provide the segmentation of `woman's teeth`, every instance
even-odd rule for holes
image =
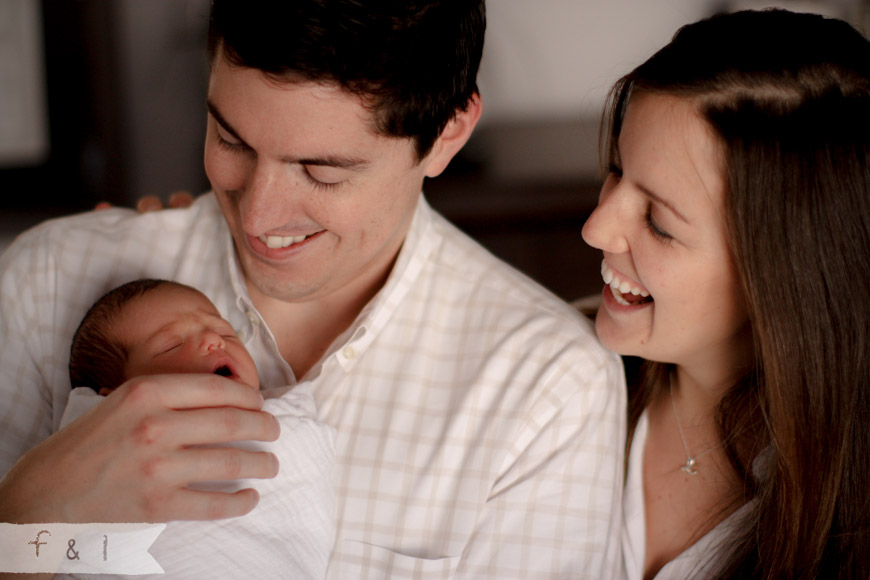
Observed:
[[[303,235],[299,236],[272,236],[260,235],[259,238],[267,247],[272,249],[285,248],[295,243],[301,242],[305,240],[307,236]]]
[[[651,301],[649,293],[645,290],[633,284],[629,281],[621,279],[615,272],[608,267],[605,261],[602,261],[601,274],[604,281],[610,288],[612,294],[617,303],[627,306]],[[626,300],[627,295],[632,301]]]

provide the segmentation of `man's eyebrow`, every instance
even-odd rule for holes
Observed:
[[[636,183],[636,186],[647,196],[656,202],[662,205],[672,212],[677,217],[685,223],[689,224],[689,221],[672,203],[658,195],[641,183]]]
[[[343,169],[358,170],[363,169],[370,165],[370,161],[359,158],[335,156],[324,156],[326,157],[308,158],[284,158],[282,160],[288,163],[296,163],[308,166],[325,166]]]
[[[281,159],[284,163],[314,166],[323,166],[334,167],[342,169],[359,170],[368,167],[371,163],[369,160],[361,158],[344,156],[330,155],[318,157],[285,157]],[[226,120],[217,108],[217,106],[209,99],[206,103],[208,111],[223,128],[226,131],[246,147],[250,147],[238,133]]]
[[[209,98],[206,103],[207,110],[224,129],[243,144],[247,146],[245,142],[234,129],[226,120],[211,100]]]

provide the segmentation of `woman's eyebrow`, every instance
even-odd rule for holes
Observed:
[[[689,220],[669,201],[660,196],[641,183],[636,183],[636,186],[647,196],[669,210],[678,218],[689,225]]]

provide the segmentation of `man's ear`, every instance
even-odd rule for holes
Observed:
[[[470,100],[465,110],[457,113],[454,118],[450,120],[434,144],[431,151],[424,160],[426,167],[425,175],[430,178],[438,176],[447,166],[456,153],[463,147],[470,137],[482,113],[482,102],[479,94],[475,93]]]

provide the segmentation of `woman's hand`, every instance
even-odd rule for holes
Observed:
[[[152,211],[158,211],[164,209],[164,204],[162,200],[156,196],[150,195],[139,199],[136,205],[136,210],[140,213],[144,213]],[[193,195],[186,191],[177,191],[171,194],[168,201],[168,208],[173,209],[179,209],[188,207],[193,203],[194,199]],[[93,208],[97,211],[114,207],[108,202],[100,202]]]

